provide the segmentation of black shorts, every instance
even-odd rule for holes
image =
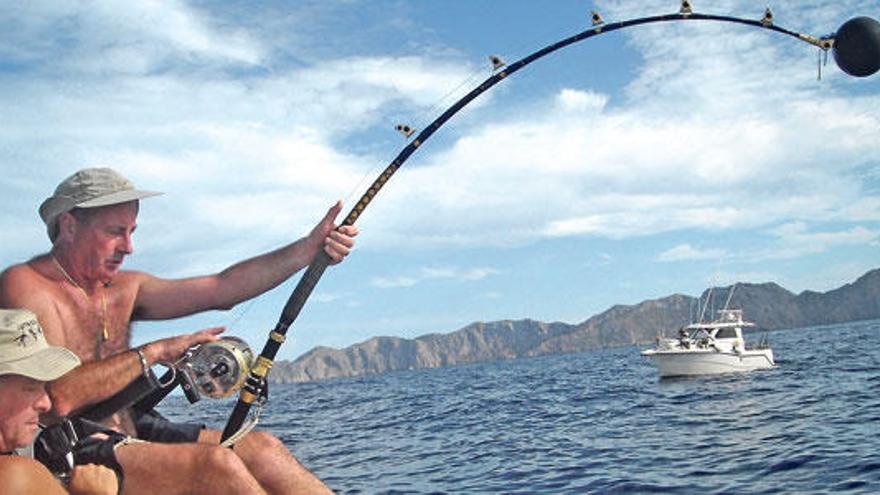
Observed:
[[[196,423],[176,423],[170,421],[154,410],[152,410],[135,418],[135,425],[138,439],[160,443],[190,443],[197,442],[201,430],[205,429],[207,425]]]

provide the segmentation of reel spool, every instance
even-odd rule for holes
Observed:
[[[177,369],[182,372],[182,387],[189,401],[193,403],[200,400],[201,396],[206,396],[212,398],[222,398],[232,395],[242,387],[249,373],[255,358],[254,353],[244,340],[234,337],[224,337],[217,341],[203,344],[194,349],[191,353]]]

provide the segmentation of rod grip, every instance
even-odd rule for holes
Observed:
[[[296,286],[283,309],[279,322],[279,327],[283,328],[282,335],[286,333],[287,329],[297,317],[317,283],[332,260],[327,253],[322,249],[316,256],[303,275]],[[264,356],[271,359],[275,356]]]
[[[295,287],[283,309],[280,319],[273,332],[284,336],[291,325],[295,320],[326,269],[332,260],[325,251],[321,250],[309,266]],[[245,386],[240,393],[239,399],[228,420],[221,437],[221,442],[227,439],[238,431],[246,419],[252,404],[253,393]],[[280,346],[280,342],[269,338],[256,361],[258,365],[263,362],[265,369],[255,378],[253,369],[250,377],[259,380],[266,380],[271,365]]]
[[[239,398],[229,418],[221,436],[221,443],[229,438],[239,430],[246,419],[251,406],[251,404],[246,402]]]

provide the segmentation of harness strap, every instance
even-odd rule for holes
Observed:
[[[148,368],[147,372],[133,381],[121,391],[102,402],[95,404],[77,415],[77,417],[93,421],[102,421],[122,409],[135,405],[144,399],[158,397],[154,405],[160,401],[176,386],[177,382],[172,380],[170,384],[166,384],[165,379],[172,370],[165,374],[161,382],[157,380],[153,371]]]

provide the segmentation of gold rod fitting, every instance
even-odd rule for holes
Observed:
[[[251,372],[253,375],[263,379],[266,377],[273,364],[271,360],[262,356],[259,356],[251,370]]]

